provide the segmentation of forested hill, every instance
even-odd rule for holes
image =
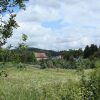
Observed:
[[[60,52],[55,51],[51,50],[48,50],[36,48],[31,48],[31,47],[27,49],[30,51],[37,52],[41,52],[49,54],[52,56],[55,56],[60,55]]]
[[[94,56],[97,57],[98,56],[99,58],[100,54],[100,47],[96,46],[98,45],[92,44],[91,45],[87,45],[83,51],[80,47],[78,50],[68,49],[70,50],[59,51],[49,50],[37,48],[30,47],[29,46],[28,51],[31,51],[31,53],[34,52],[40,52],[45,53],[49,56],[53,56],[51,57],[56,56],[62,55],[65,59],[71,58],[69,57],[79,58],[77,57],[89,58]],[[13,50],[18,50],[16,49],[21,48],[19,47]]]

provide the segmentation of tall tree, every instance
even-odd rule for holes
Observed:
[[[94,54],[98,49],[97,45],[91,44],[90,48],[88,45],[85,47],[84,54],[84,58],[88,58]]]
[[[90,50],[90,55],[93,55],[98,49],[96,45],[92,44],[91,43]]]
[[[85,48],[84,53],[84,58],[88,58],[90,55],[90,50],[88,44]]]

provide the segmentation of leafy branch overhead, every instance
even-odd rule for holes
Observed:
[[[0,0],[0,49],[6,42],[8,37],[9,39],[12,35],[13,31],[13,29],[18,27],[18,25],[16,21],[15,20],[16,14],[14,14],[14,8],[19,7],[19,9],[22,9],[20,8],[25,9],[25,6],[24,1],[29,1],[27,0]],[[10,14],[8,15],[10,16],[8,20],[4,21],[6,20],[3,20],[3,16],[6,14]]]
[[[29,0],[0,0],[0,12],[5,12],[11,8],[12,7],[19,6],[19,8],[25,8],[25,4],[22,2],[27,1]]]

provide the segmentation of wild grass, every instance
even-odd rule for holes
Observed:
[[[21,70],[17,68],[12,64],[8,64],[4,66],[6,67],[0,68],[0,71],[7,71],[5,72],[9,75],[7,77],[1,76],[0,77],[0,100],[82,100],[80,86],[80,73],[75,70],[57,69],[44,69],[35,68],[31,65],[27,65],[26,68],[25,68]],[[87,78],[88,77],[90,72],[92,72],[92,70],[85,70],[85,74]]]

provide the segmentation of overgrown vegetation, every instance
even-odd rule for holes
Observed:
[[[25,100],[99,100],[100,98],[100,76],[100,61],[97,61],[97,65],[99,68],[84,70],[85,69],[75,70],[56,69],[46,69],[42,70],[37,68],[34,68],[34,65],[26,65],[26,69],[24,70],[18,70],[14,65],[14,64],[9,63],[4,65],[4,67],[0,69],[2,74],[0,77],[0,99],[3,100]],[[6,78],[5,75],[5,70],[8,76]]]
[[[89,69],[97,67],[96,66],[96,61],[95,60],[85,59],[79,58],[77,59],[69,60],[67,61],[63,59],[59,59],[51,60],[53,59],[43,60],[39,61],[38,64],[40,64],[42,69],[49,68],[57,68],[70,69],[79,69],[77,68],[81,67],[85,69]]]

